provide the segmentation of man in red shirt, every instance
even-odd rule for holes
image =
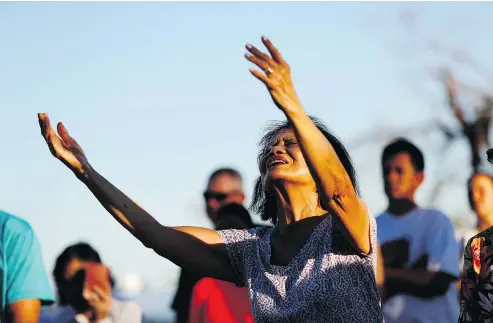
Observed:
[[[245,197],[243,189],[243,181],[239,172],[230,168],[219,168],[210,175],[207,185],[206,190],[203,194],[205,202],[205,212],[216,229],[216,223],[217,213],[220,208],[231,203],[243,204]],[[199,280],[204,277],[192,272],[182,269],[180,275],[176,293],[172,304],[172,308],[176,314],[176,318],[175,323],[189,323],[189,313],[193,288]]]
[[[192,294],[192,298],[189,315],[189,323],[254,323],[253,316],[251,312],[250,302],[247,289],[237,287],[231,283],[211,278],[203,278],[196,284]],[[254,226],[247,210],[242,206],[238,204],[231,204],[225,206],[218,211],[217,216],[216,228],[219,230],[230,229],[247,229]]]

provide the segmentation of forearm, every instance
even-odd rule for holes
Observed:
[[[158,229],[168,231],[173,230],[163,226],[143,209],[107,180],[95,170],[91,168],[88,174],[87,178],[84,182],[89,189],[108,212],[126,229],[145,244],[146,246],[152,248],[146,244],[146,240],[153,237],[149,237],[150,230]]]
[[[349,177],[331,144],[320,130],[316,126],[307,114],[300,108],[298,109],[292,109],[297,111],[285,114],[291,124],[307,164],[317,185],[323,194],[329,201],[338,195],[354,194],[354,189]]]
[[[235,279],[230,275],[231,271],[227,269],[228,260],[221,248],[219,235],[215,231],[199,228],[174,228],[163,226],[148,213],[92,168],[85,184],[103,206],[116,220],[147,247],[181,267],[203,273],[204,275],[229,281]],[[211,233],[218,236],[211,237]],[[211,242],[210,245],[204,241]]]
[[[385,269],[385,289],[388,294],[392,295],[401,293],[423,298],[428,298],[443,295],[448,290],[448,286],[453,279],[454,278],[444,273],[436,272],[432,272],[425,269]]]

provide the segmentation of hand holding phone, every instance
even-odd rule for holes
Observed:
[[[85,275],[84,290],[92,290],[94,286],[96,286],[105,291],[110,291],[111,289],[110,276],[110,272],[108,268],[100,263],[96,263],[90,262],[85,265]]]

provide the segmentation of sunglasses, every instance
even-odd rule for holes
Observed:
[[[213,199],[220,202],[224,200],[230,196],[230,194],[215,192],[209,191],[207,191],[203,193],[204,199],[207,201]]]

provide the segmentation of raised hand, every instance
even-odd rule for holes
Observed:
[[[246,45],[246,48],[250,53],[245,54],[246,59],[258,66],[262,71],[254,69],[250,69],[250,71],[254,76],[265,84],[272,98],[279,109],[286,113],[302,109],[300,102],[293,85],[289,65],[285,62],[280,53],[266,37],[262,37],[262,41],[270,53],[270,56],[262,52],[258,49],[250,44]]]
[[[53,156],[63,162],[66,166],[72,170],[79,179],[83,180],[87,178],[90,166],[82,149],[79,145],[69,134],[61,122],[58,123],[57,128],[58,135],[51,127],[48,115],[45,113],[38,113],[38,118],[42,136],[43,136]]]

